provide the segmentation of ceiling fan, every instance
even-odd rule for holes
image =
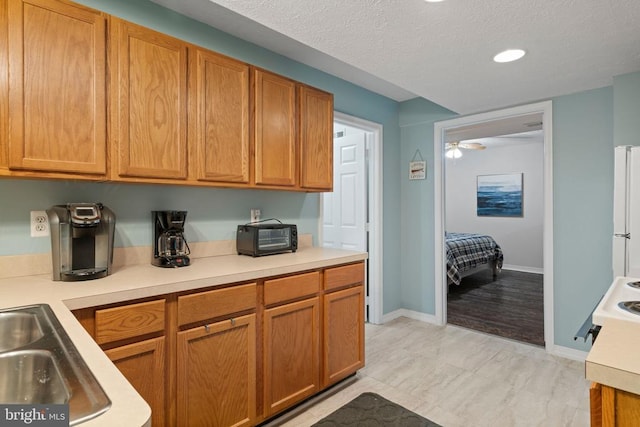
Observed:
[[[463,155],[461,149],[476,150],[483,150],[487,147],[480,143],[473,142],[467,143],[458,141],[456,142],[451,142],[446,144],[445,147],[446,152],[445,155],[448,158],[459,158]]]

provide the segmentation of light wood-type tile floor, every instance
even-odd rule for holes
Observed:
[[[400,318],[383,325],[366,324],[366,365],[357,375],[357,380],[351,385],[313,406],[283,425],[290,427],[309,426],[364,392],[374,392],[445,427],[494,427],[531,426],[558,427],[562,426],[585,427],[589,425],[589,383],[584,377],[584,363],[549,355],[542,348],[472,331],[451,325],[441,327],[406,318]]]

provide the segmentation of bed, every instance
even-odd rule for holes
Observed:
[[[448,284],[460,285],[462,278],[478,272],[484,269],[489,269],[495,278],[501,270],[503,262],[503,256],[502,249],[491,236],[479,234],[465,233],[455,233],[445,232],[446,249],[447,277]]]

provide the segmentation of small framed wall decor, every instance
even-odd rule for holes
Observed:
[[[409,164],[409,180],[422,180],[426,179],[426,161],[424,161],[419,150],[417,150]]]

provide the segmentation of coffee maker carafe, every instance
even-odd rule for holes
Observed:
[[[101,203],[69,203],[65,205],[56,205],[47,210],[51,233],[53,281],[80,281],[101,278],[111,274],[115,225],[115,214]]]
[[[153,232],[153,240],[154,246],[152,264],[161,267],[180,267],[187,266],[191,263],[189,258],[190,250],[184,234],[184,225],[187,213],[186,211],[152,211]]]

